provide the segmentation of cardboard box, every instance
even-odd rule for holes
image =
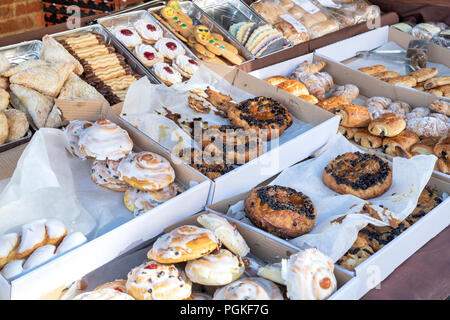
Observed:
[[[170,161],[176,173],[177,179],[190,189],[161,205],[93,239],[78,247],[59,256],[40,266],[9,281],[0,276],[0,299],[36,299],[40,297],[54,297],[48,293],[54,293],[93,270],[101,266],[162,232],[164,228],[204,208],[207,201],[211,183],[189,166],[179,163],[174,163],[167,151],[145,137],[128,124],[124,123],[114,112],[111,108],[102,107],[100,102],[81,103],[77,101],[58,101],[57,104],[63,114],[63,119],[69,120],[73,119],[94,121],[102,116],[118,124],[128,132],[134,143],[137,150],[147,150],[161,155]],[[0,179],[9,178],[13,174],[16,164],[26,145],[22,145],[0,154]]]
[[[129,253],[121,257],[86,275],[83,279],[87,285],[86,291],[91,291],[101,284],[118,279],[126,279],[129,271],[143,262],[147,260],[146,255],[152,245],[151,241],[146,247]],[[244,238],[250,248],[250,253],[265,262],[270,263],[279,262],[282,258],[286,258],[300,250],[287,243],[281,242],[272,237],[268,237],[242,224],[237,224],[237,229]],[[358,286],[357,279],[347,272],[339,268],[335,268],[334,272],[338,285],[338,290],[329,298],[330,300],[345,299],[354,299],[353,293]],[[200,226],[196,219],[200,215],[208,212],[204,211],[196,214],[165,229],[165,233],[179,226],[188,224]],[[223,216],[230,220],[229,217]]]

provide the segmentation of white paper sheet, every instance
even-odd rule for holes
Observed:
[[[322,172],[329,161],[346,152],[354,152],[360,150],[340,134],[330,140],[326,148],[318,157],[302,162],[283,171],[271,184],[290,187],[309,196],[317,209],[317,216],[315,226],[309,233],[289,241],[295,245],[304,248],[315,247],[336,261],[348,250],[356,239],[358,231],[369,223],[379,226],[388,226],[391,219],[403,220],[414,210],[420,194],[429,180],[433,170],[436,157],[432,155],[423,155],[408,159],[395,157],[393,163],[393,181],[391,187],[382,195],[376,198],[365,201],[352,195],[341,195],[328,188],[322,181]],[[251,223],[245,216],[243,201],[241,201],[230,207],[228,214],[247,223]],[[383,221],[378,220],[365,214],[360,214],[363,204],[372,203],[371,207],[376,210]],[[347,216],[340,222],[332,222],[343,215]],[[380,205],[388,210],[382,209]]]

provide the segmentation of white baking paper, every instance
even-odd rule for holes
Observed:
[[[388,226],[391,219],[403,220],[414,210],[420,194],[429,180],[433,170],[436,157],[432,155],[422,155],[407,159],[396,156],[393,161],[393,181],[391,186],[384,194],[379,197],[365,201],[352,195],[341,195],[328,188],[322,181],[323,170],[329,161],[346,152],[361,151],[340,134],[330,140],[326,148],[318,157],[302,162],[283,171],[271,184],[290,187],[309,196],[317,209],[317,216],[315,226],[309,233],[288,241],[297,246],[304,248],[315,247],[336,261],[345,254],[357,238],[357,232],[369,223],[379,226]],[[245,216],[243,201],[241,201],[230,207],[228,214],[247,223],[251,223]],[[366,214],[360,214],[363,205],[369,203],[376,211],[383,221],[371,217]],[[343,220],[334,222],[336,219],[346,215]]]
[[[144,77],[132,83],[128,90],[122,111],[120,116],[176,155],[181,147],[196,146],[195,141],[173,121],[158,113],[166,113],[163,107],[181,115],[180,123],[184,121],[191,122],[195,119],[201,118],[202,123],[208,126],[230,124],[229,120],[214,114],[213,110],[208,114],[195,113],[187,104],[189,91],[201,88],[205,89],[209,86],[231,97],[234,101],[238,102],[254,97],[248,93],[232,85],[217,74],[202,64],[193,77],[188,81],[168,87],[163,84],[158,85],[152,84]],[[281,144],[295,137],[311,128],[311,125],[294,118],[293,124],[284,132],[277,143]],[[271,144],[269,143],[263,150],[271,150]]]
[[[66,139],[62,130],[46,128],[42,128],[36,132],[20,158],[14,173],[0,194],[0,234],[13,231],[19,231],[22,225],[36,219],[45,218],[57,218],[64,222],[69,232],[81,231],[90,240],[135,217],[123,205],[123,193],[113,191],[99,186],[93,182],[90,176],[91,166],[91,160],[83,160],[74,157],[65,149]]]

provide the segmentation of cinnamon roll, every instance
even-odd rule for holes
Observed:
[[[213,300],[283,300],[283,297],[277,285],[270,281],[266,279],[258,277],[250,277],[248,278],[242,278],[216,290],[213,297]]]
[[[92,123],[88,121],[72,120],[63,130],[67,139],[68,146],[68,150],[76,157],[83,159],[87,157],[80,150],[78,146],[79,139],[81,134],[83,130],[92,125]]]
[[[127,190],[129,188],[129,184],[124,181],[121,177],[117,169],[120,161],[108,160],[95,160],[92,167],[91,172],[91,177],[94,182],[99,185],[114,191],[118,191],[122,192]]]

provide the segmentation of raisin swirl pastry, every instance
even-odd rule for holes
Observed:
[[[365,154],[358,152],[348,152],[337,157],[328,163],[323,172],[322,180],[327,187],[341,194],[350,194],[363,199],[369,199],[377,197],[383,194],[392,185],[392,167],[388,162],[375,155]]]
[[[83,159],[87,158],[80,150],[78,146],[79,139],[81,134],[83,130],[92,125],[92,123],[87,121],[73,120],[63,129],[66,136],[68,143],[68,150],[76,157]]]
[[[99,185],[114,191],[125,191],[129,188],[129,184],[124,181],[117,170],[120,161],[108,160],[95,160],[91,169],[91,177],[94,182]]]
[[[371,257],[374,253],[373,249],[370,246],[366,238],[359,234],[356,240],[351,247],[336,263],[338,265],[348,270],[353,271],[356,267],[367,259]]]
[[[441,198],[429,188],[425,187],[419,197],[418,202],[414,210],[405,220],[411,225],[416,222],[437,206],[442,202]]]
[[[214,180],[227,173],[233,170],[233,166],[226,164],[223,158],[223,154],[215,155],[213,151],[209,153],[207,152],[204,153],[200,150],[191,148],[180,151],[179,156],[182,160],[201,173],[210,179]]]
[[[248,99],[236,105],[229,108],[227,114],[232,124],[239,127],[242,127],[247,130],[252,129],[261,134],[266,135],[268,141],[279,136],[292,124],[293,118],[290,112],[285,106],[271,98],[259,96],[251,99]]]
[[[313,203],[308,196],[291,188],[274,185],[269,185],[256,188],[249,193],[244,203],[245,212],[247,216],[257,227],[281,237],[286,238],[295,238],[308,232],[313,228],[316,217],[316,209]]]
[[[366,228],[361,229],[360,233],[370,245],[372,249],[376,252],[398,236],[409,227],[410,227],[410,223],[406,220],[404,220],[395,228],[388,226],[374,226],[370,224],[365,227]]]

